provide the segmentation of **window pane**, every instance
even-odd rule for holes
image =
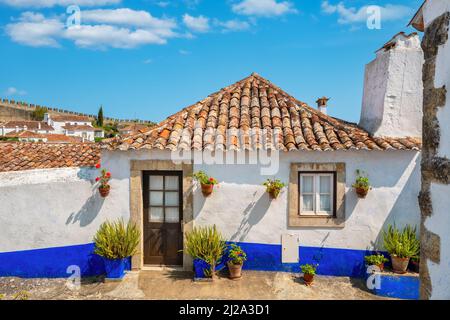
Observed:
[[[178,190],[178,188],[179,178],[176,176],[166,176],[165,179],[165,186],[166,190]]]
[[[302,212],[306,212],[305,211],[309,212],[314,211],[313,199],[314,199],[313,195],[304,195],[302,196],[303,202]]]
[[[179,193],[177,192],[166,192],[165,195],[165,205],[168,206],[178,206],[179,202]]]
[[[178,223],[179,221],[179,209],[178,207],[176,208],[165,208],[165,222],[170,223]]]
[[[314,192],[313,187],[313,182],[314,177],[312,176],[302,176],[302,193],[312,193]]]
[[[150,212],[149,217],[150,215],[150,222],[164,222],[164,213],[163,208],[153,207],[152,206],[149,210]]]
[[[331,193],[331,177],[329,176],[320,176],[320,193]]]
[[[151,191],[150,194],[150,206],[162,206],[163,204],[163,192]]]
[[[331,211],[331,196],[329,195],[321,195],[320,198],[320,211]]]
[[[163,188],[163,176],[150,176],[150,189],[153,190],[162,190]]]

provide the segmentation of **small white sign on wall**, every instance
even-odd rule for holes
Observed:
[[[282,263],[298,263],[299,261],[299,237],[298,235],[286,234],[282,234]]]

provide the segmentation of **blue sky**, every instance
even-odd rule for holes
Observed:
[[[137,118],[159,121],[216,91],[255,72],[268,79],[300,100],[314,106],[317,98],[324,95],[333,98],[329,103],[329,114],[349,121],[358,122],[360,113],[364,72],[364,65],[374,58],[374,52],[399,31],[414,31],[405,27],[423,0],[360,1],[356,0],[284,0],[144,0],[140,1],[110,0],[0,0],[1,39],[0,44],[0,96],[39,104],[67,108],[79,112],[96,113],[102,103],[108,116],[132,119]],[[367,4],[381,7],[381,29],[367,29]],[[81,9],[81,27],[65,27],[70,14],[66,13],[67,7],[75,2]]]

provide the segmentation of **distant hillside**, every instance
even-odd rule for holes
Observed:
[[[50,114],[56,115],[60,114],[61,115],[77,115],[89,117],[91,120],[95,120],[97,114],[88,114],[71,111],[64,109],[33,104],[30,104],[26,102],[12,100],[6,99],[0,99],[0,122],[3,122],[15,120],[32,120],[32,115],[34,110],[39,107],[46,108]],[[106,117],[104,117],[104,123],[111,123],[126,124],[139,123],[149,125],[155,124],[154,122],[146,120],[132,119],[121,119]]]

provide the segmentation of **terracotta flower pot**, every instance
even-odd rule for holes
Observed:
[[[237,279],[241,278],[242,274],[242,269],[243,265],[236,265],[234,264],[230,261],[227,262],[230,276],[230,279]]]
[[[201,188],[202,192],[205,197],[210,195],[213,191],[214,185],[212,184],[205,184],[201,183]]]
[[[269,191],[269,195],[271,199],[277,199],[279,195],[280,191],[281,190],[276,189],[272,189]]]
[[[384,270],[384,263],[378,265],[377,266],[380,270],[382,273]]]
[[[110,186],[108,185],[106,186],[100,186],[99,188],[99,192],[101,196],[105,198],[106,197],[109,195],[110,190]]]
[[[395,273],[402,274],[406,273],[410,259],[411,258],[402,258],[394,256],[391,255],[392,265],[394,274]]]
[[[355,188],[356,193],[358,197],[363,199],[366,198],[366,197],[368,193],[369,189],[361,188]]]
[[[304,274],[303,277],[305,284],[308,286],[312,284],[314,280],[314,275],[308,274]]]

